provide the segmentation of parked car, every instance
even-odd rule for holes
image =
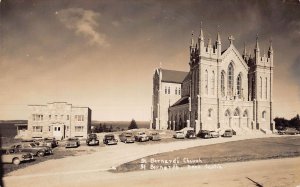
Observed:
[[[211,138],[218,138],[219,137],[219,133],[215,131],[210,131]]]
[[[145,132],[137,132],[137,134],[135,136],[135,141],[142,142],[149,141],[149,137],[147,136]]]
[[[38,146],[37,144],[30,142],[21,142],[23,143],[16,144],[11,147],[11,149],[13,149],[15,153],[20,152],[30,153],[35,156],[43,157],[46,154],[52,154],[52,149],[50,147]]]
[[[68,138],[65,144],[65,148],[76,148],[80,146],[80,142],[78,138],[76,137],[70,137],[72,138]]]
[[[98,134],[91,133],[93,134],[88,134],[87,138],[86,143],[88,146],[93,145],[99,145],[99,141],[97,135]]]
[[[50,146],[48,147],[54,148],[58,146],[58,141],[53,137],[47,137],[49,138],[45,138],[39,142],[39,145],[46,146]]]
[[[184,139],[185,137],[184,132],[182,131],[176,131],[174,135],[173,134],[173,138],[178,139]]]
[[[12,149],[0,149],[1,155],[1,159],[2,163],[11,163],[15,165],[19,165],[22,162],[33,160],[33,154],[29,153],[21,152],[16,152]]]
[[[148,137],[149,137],[149,140],[156,141],[162,140],[161,139],[161,138],[158,132],[151,132]]]
[[[134,135],[130,132],[124,132],[120,134],[119,137],[120,141],[126,143],[134,143],[135,139]]]
[[[206,130],[201,130],[198,134],[199,137],[202,138],[206,139],[211,138],[211,136],[210,131]]]
[[[280,135],[284,135],[285,134],[285,130],[279,130],[276,132]]]
[[[186,134],[186,138],[191,139],[195,139],[196,138],[196,134],[195,134],[194,130],[187,130]]]
[[[232,137],[233,135],[233,130],[232,129],[228,129],[226,130],[225,130],[223,135],[221,136],[224,137]]]
[[[114,134],[106,134],[103,139],[103,143],[107,145],[116,145],[118,141],[115,137]]]
[[[294,128],[286,128],[284,132],[284,134],[289,135],[294,135],[299,134],[299,131]]]

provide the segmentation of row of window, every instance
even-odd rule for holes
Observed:
[[[40,114],[32,114],[32,120],[35,121],[43,121],[44,119],[44,115]],[[48,118],[50,120],[62,120],[64,119],[64,115],[59,115],[61,116],[57,115],[49,115]],[[84,115],[75,115],[75,120],[78,121],[84,121]],[[66,120],[70,120],[70,116],[68,115],[66,115]]]
[[[43,126],[33,126],[32,128],[32,132],[43,132]],[[84,128],[84,126],[75,126],[75,132],[83,132]],[[54,129],[52,130],[57,131],[61,131],[61,127],[54,127]],[[69,126],[66,126],[66,131],[69,131]],[[49,133],[51,130],[51,126],[49,126],[48,129]]]
[[[171,94],[171,90],[170,87],[165,86],[165,94]],[[175,95],[181,95],[181,89],[179,88],[175,88],[175,93],[174,91]]]

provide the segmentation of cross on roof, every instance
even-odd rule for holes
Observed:
[[[235,39],[231,34],[228,39],[229,39],[230,44],[234,43],[233,42],[234,39],[235,41]]]

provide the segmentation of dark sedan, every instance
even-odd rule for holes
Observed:
[[[103,139],[103,143],[107,145],[116,145],[118,141],[113,134],[106,134]]]

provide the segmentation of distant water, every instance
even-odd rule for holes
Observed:
[[[15,137],[17,134],[17,128],[14,124],[8,123],[1,123],[0,126],[0,136],[3,137]]]

